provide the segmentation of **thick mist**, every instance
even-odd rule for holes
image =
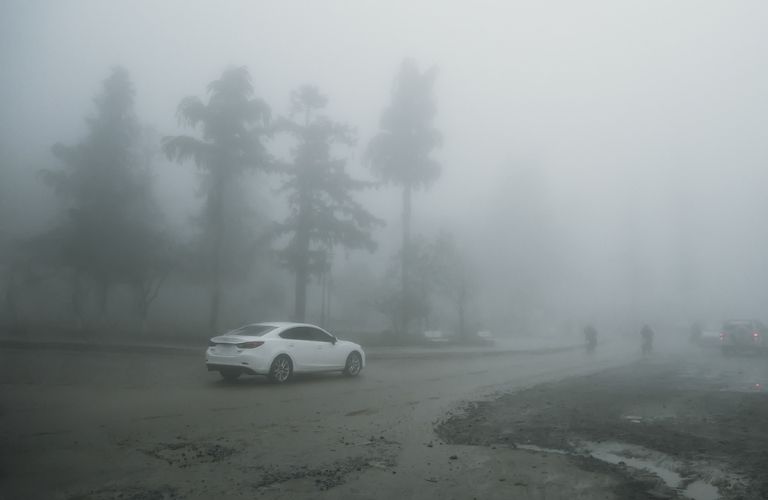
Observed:
[[[19,331],[50,327],[91,331],[106,323],[116,331],[162,335],[200,334],[261,320],[304,319],[352,334],[441,330],[462,335],[488,329],[496,336],[571,334],[592,322],[616,334],[635,333],[647,321],[663,330],[736,317],[760,317],[768,300],[768,235],[761,226],[768,209],[768,145],[766,5],[756,2],[681,1],[677,2],[361,2],[10,1],[0,5],[0,288],[3,298],[0,322]],[[144,222],[127,233],[109,219],[86,240],[75,238],[80,261],[62,238],[82,199],[62,194],[55,172],[82,172],[83,186],[97,172],[120,163],[110,154],[88,161],[67,154],[108,128],[96,126],[105,84],[123,70],[132,93],[137,139],[128,146],[142,194],[121,207]],[[207,133],[241,163],[228,167],[239,172],[219,181],[211,158],[170,139],[187,137],[205,142]],[[415,165],[433,173],[414,181],[410,195],[408,250],[403,253],[403,185],[391,171]],[[226,127],[210,117],[218,112],[223,101],[258,142],[226,143]],[[326,164],[328,182],[304,198],[302,166]],[[248,80],[253,88],[245,103],[226,93],[216,102],[216,88]],[[303,210],[334,214],[345,224],[327,223],[323,232],[302,218]],[[186,97],[198,98],[200,108],[179,109]],[[252,99],[269,111],[252,114]],[[113,254],[89,251],[110,243]],[[306,284],[304,311],[295,305]],[[114,197],[99,206],[118,207]],[[248,78],[230,74],[247,68]],[[402,137],[419,137],[415,147]]]

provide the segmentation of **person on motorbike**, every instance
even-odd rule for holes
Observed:
[[[642,338],[642,350],[643,354],[647,354],[651,352],[652,348],[653,338],[655,333],[651,327],[647,324],[644,324],[642,328],[640,333]]]
[[[596,330],[593,325],[589,324],[584,328],[584,332],[587,350],[590,352],[594,350],[597,344],[597,336],[598,334]]]
[[[697,321],[692,323],[690,330],[689,341],[694,344],[700,342],[701,338],[703,334],[703,330],[701,324]]]

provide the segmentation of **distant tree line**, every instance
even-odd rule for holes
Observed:
[[[378,182],[353,178],[343,152],[356,145],[355,129],[326,115],[327,98],[316,86],[304,85],[291,92],[289,114],[275,117],[268,103],[256,96],[249,72],[243,67],[229,68],[208,85],[205,98],[185,97],[178,103],[178,121],[190,134],[161,137],[136,116],[134,87],[125,68],[113,69],[94,101],[94,114],[86,119],[86,135],[74,145],[56,144],[50,150],[60,165],[40,171],[41,180],[54,191],[62,209],[52,229],[0,247],[4,273],[4,301],[7,318],[19,327],[17,297],[26,283],[53,280],[68,284],[68,307],[78,329],[98,329],[110,307],[112,293],[117,289],[130,290],[139,330],[146,331],[150,308],[170,275],[183,275],[209,290],[208,331],[216,332],[219,326],[225,284],[246,279],[257,259],[279,263],[293,275],[293,320],[302,321],[306,318],[308,285],[313,276],[326,283],[337,248],[375,250],[374,231],[385,223],[359,202],[356,193],[379,184],[392,184],[402,189],[402,245],[396,259],[399,288],[390,290],[379,308],[392,319],[393,332],[408,333],[417,319],[421,328],[428,323],[428,296],[437,286],[454,291],[460,314],[460,330],[464,329],[463,311],[467,296],[465,279],[456,277],[458,253],[450,237],[442,234],[428,249],[411,235],[413,191],[430,186],[440,175],[440,166],[431,156],[442,140],[433,123],[436,109],[432,93],[436,70],[420,71],[413,61],[404,61],[393,83],[391,101],[381,116],[379,132],[370,140],[364,159]],[[166,222],[152,186],[159,151],[175,163],[195,165],[198,175],[198,193],[203,203],[194,220],[195,236],[184,242]],[[278,198],[286,205],[287,216],[270,222],[254,205],[242,180],[247,178],[279,180]],[[281,137],[292,145],[287,159],[276,158],[270,142]]]

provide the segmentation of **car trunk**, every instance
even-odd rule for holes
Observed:
[[[755,340],[753,337],[753,332],[746,325],[742,326],[740,325],[727,328],[725,332],[732,344],[737,345],[745,346],[754,344]]]

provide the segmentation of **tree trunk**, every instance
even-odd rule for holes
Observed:
[[[136,304],[136,311],[139,317],[140,323],[140,334],[145,335],[147,332],[149,311],[152,304],[158,296],[160,288],[165,279],[167,271],[162,271],[155,279],[147,279],[143,281],[137,281],[134,285]]]
[[[327,250],[327,261],[321,275],[321,326],[326,329],[330,328],[331,291],[333,282],[332,274],[333,248],[331,245]]]
[[[138,282],[134,284],[135,304],[135,311],[138,316],[139,322],[139,334],[145,336],[146,332],[148,311],[149,309],[148,290],[143,282]]]
[[[331,301],[332,297],[331,294],[333,287],[333,276],[331,272],[330,263],[329,268],[327,272],[326,295],[326,301],[325,324],[325,328],[330,329],[331,327]]]
[[[409,300],[409,279],[411,251],[410,238],[410,227],[412,212],[411,198],[412,194],[412,189],[410,185],[405,185],[403,191],[402,234],[401,267],[401,289],[400,320],[400,333],[405,336],[408,332],[410,315]]]
[[[224,194],[224,177],[222,173],[218,174],[214,190],[211,194],[214,198],[211,201],[211,221],[214,226],[214,239],[212,249],[212,275],[210,304],[209,323],[208,328],[210,333],[214,334],[218,333],[219,314],[221,298],[221,248],[224,235],[223,200]]]
[[[109,328],[107,319],[109,306],[109,298],[111,287],[111,283],[106,279],[102,279],[97,284],[96,297],[98,313],[98,318],[95,325],[98,332],[92,332],[96,335],[105,335],[108,333],[112,333],[112,328]]]
[[[218,331],[218,325],[221,296],[220,273],[218,263],[218,254],[214,259],[214,268],[212,280],[210,303],[209,322],[208,329],[211,334],[216,334]]]
[[[76,326],[76,330],[82,334],[85,332],[85,320],[84,303],[85,294],[80,277],[76,273],[73,279],[72,294],[71,301],[72,311],[75,318]]]
[[[420,300],[419,309],[420,327],[422,332],[431,330],[431,312],[430,308],[428,287],[426,282],[423,278],[420,285]]]
[[[294,320],[298,322],[305,322],[307,295],[307,286],[309,278],[308,262],[309,258],[309,232],[300,227],[297,231],[295,248],[296,254],[295,283],[294,297],[295,295]]]
[[[18,312],[17,291],[17,285],[13,271],[8,273],[8,279],[5,291],[5,309],[9,327],[12,333],[14,334],[18,332],[20,328],[20,317]]]
[[[309,196],[300,176],[299,181],[299,210],[295,237],[293,249],[295,262],[294,310],[293,317],[295,322],[304,322],[306,314],[307,294],[307,288],[309,277],[310,221],[310,203]],[[310,109],[306,107],[304,119],[304,130],[308,130],[310,119]],[[308,168],[308,165],[302,165],[301,168]]]
[[[308,277],[307,266],[299,264],[297,267],[295,277],[295,296],[294,321],[299,322],[304,322],[306,309],[307,285]]]
[[[323,320],[323,328],[328,329],[330,328],[331,312],[331,294],[333,283],[332,268],[330,262],[324,274],[323,287],[324,291],[323,310],[322,316]]]
[[[139,334],[143,336],[147,334],[149,303],[145,300],[143,298],[139,307],[139,317],[140,321],[139,330]]]
[[[311,213],[311,203],[308,192],[304,191],[300,193],[299,210],[293,249],[295,261],[295,286],[294,295],[295,299],[294,316],[294,321],[300,322],[304,322],[306,313],[307,293],[307,286],[309,279],[309,253],[310,249]]]
[[[327,285],[328,273],[324,270],[322,274],[320,279],[321,295],[321,305],[320,326],[327,329],[326,320],[326,311],[327,289]]]
[[[468,333],[466,329],[465,318],[466,292],[466,286],[462,282],[459,296],[458,305],[457,303],[459,326],[459,334],[461,337],[466,338]]]
[[[98,296],[98,303],[99,317],[101,321],[103,321],[108,311],[109,299],[110,284],[107,280],[103,280],[99,283]]]

